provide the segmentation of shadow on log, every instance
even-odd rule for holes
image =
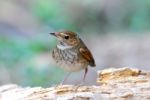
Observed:
[[[98,71],[98,76],[97,81],[98,85],[96,86],[81,86],[65,85],[54,87],[47,88],[37,87],[26,87],[24,88],[16,85],[10,84],[12,85],[5,85],[0,87],[0,100],[150,100],[150,72],[136,69],[128,68],[120,68],[116,69],[110,68],[112,69],[107,69],[100,71]]]

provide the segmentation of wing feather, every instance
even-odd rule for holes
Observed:
[[[93,67],[96,66],[95,63],[94,59],[91,53],[88,49],[89,48],[80,48],[79,50],[81,54],[83,57],[84,58],[89,62],[89,65]]]

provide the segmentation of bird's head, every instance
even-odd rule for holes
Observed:
[[[80,42],[80,40],[77,34],[77,33],[70,31],[61,31],[63,32],[59,32],[49,33],[52,35],[56,37],[58,41],[58,43],[57,47],[63,49],[71,48],[72,47],[77,46]]]

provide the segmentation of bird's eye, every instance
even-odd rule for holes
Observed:
[[[68,39],[69,39],[69,36],[66,36],[63,38]]]

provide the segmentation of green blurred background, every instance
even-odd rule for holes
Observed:
[[[0,0],[0,85],[12,83],[21,85],[22,86],[42,86],[47,87],[54,84],[58,84],[64,76],[66,72],[56,66],[51,57],[51,50],[55,47],[56,43],[56,39],[47,33],[64,30],[71,30],[79,33],[89,48],[92,52],[96,61],[97,67],[94,69],[88,69],[90,70],[87,76],[86,84],[95,84],[96,76],[96,70],[112,67],[123,67],[128,66],[148,70],[150,65],[150,37],[149,33],[150,29],[150,0]],[[83,75],[83,71],[79,72],[73,73],[65,84],[79,83],[82,79]]]

